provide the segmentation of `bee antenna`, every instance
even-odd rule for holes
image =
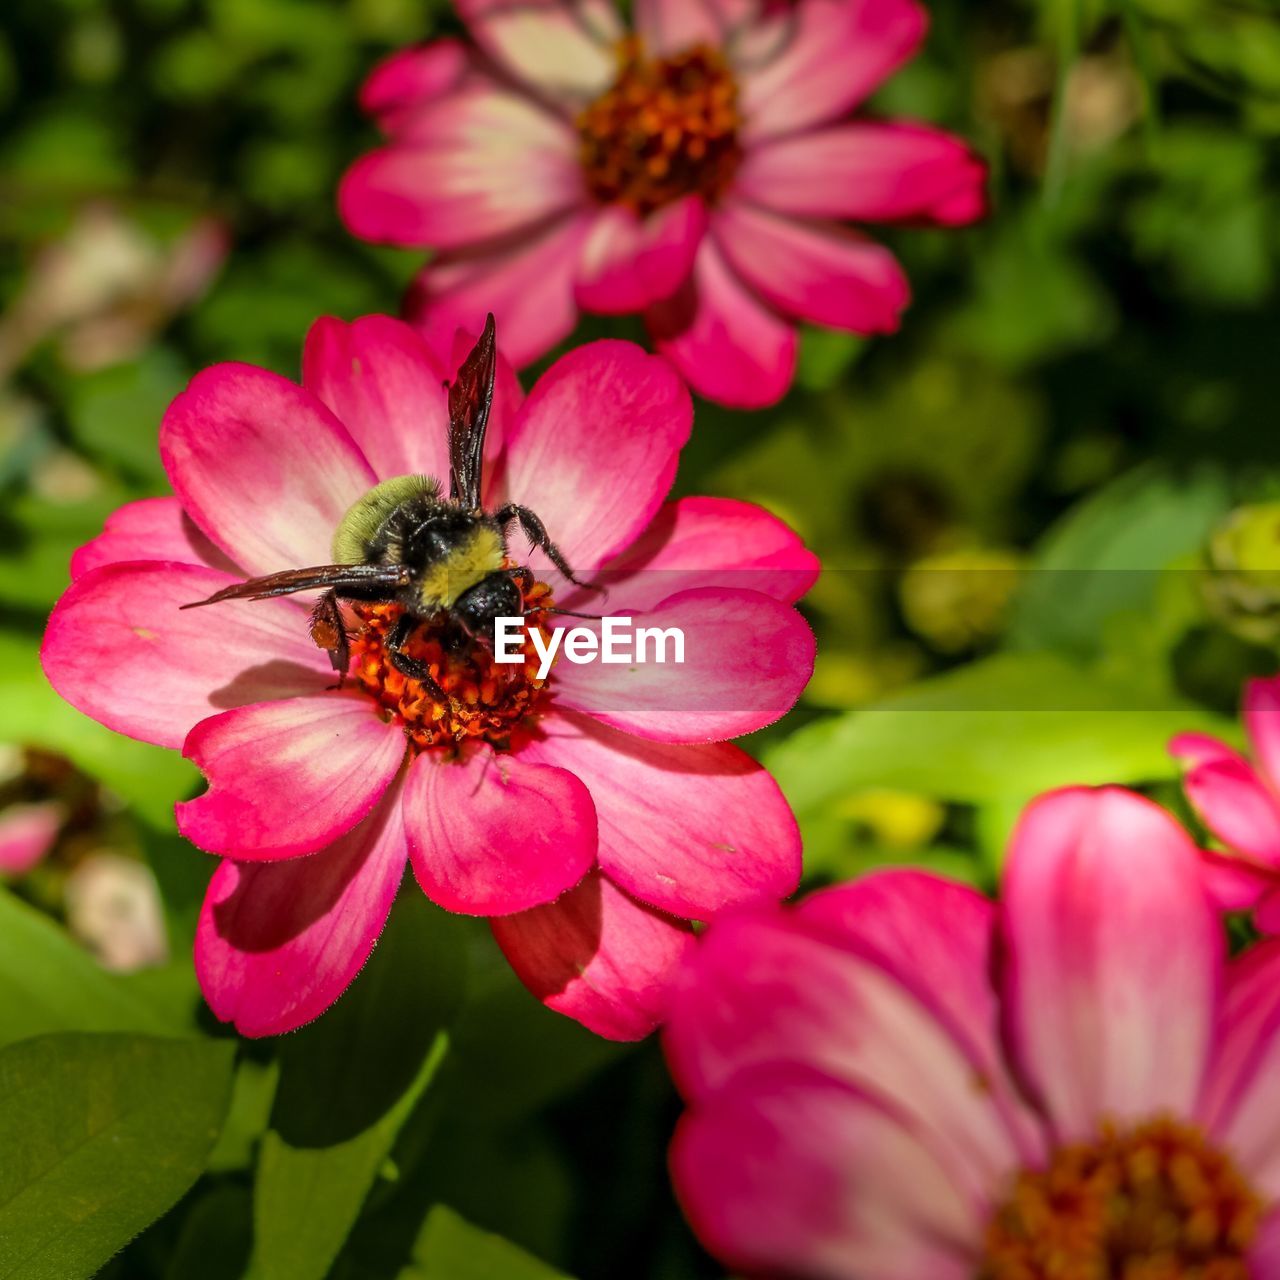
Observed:
[[[530,613],[537,612],[550,613],[592,620],[601,620],[612,615],[604,615],[580,612],[552,606],[531,610]]]

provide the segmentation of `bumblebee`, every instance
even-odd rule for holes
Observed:
[[[327,651],[334,669],[345,677],[350,661],[349,639],[342,611],[342,603],[398,603],[405,609],[385,642],[388,658],[398,671],[444,698],[427,665],[403,651],[419,622],[439,618],[447,624],[445,634],[455,647],[492,640],[495,619],[522,615],[524,592],[533,581],[529,569],[507,566],[509,528],[517,522],[532,546],[540,547],[564,577],[579,586],[590,586],[576,578],[536,513],[514,502],[486,512],[481,505],[482,464],[485,436],[494,393],[496,366],[495,321],[490,314],[480,338],[448,389],[450,489],[447,499],[433,476],[411,475],[385,480],[357,501],[345,514],[332,540],[333,564],[288,570],[236,584],[182,608],[200,607],[234,599],[258,600],[325,587],[312,613],[309,632],[319,647]]]

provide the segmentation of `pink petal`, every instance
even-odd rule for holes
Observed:
[[[719,48],[735,28],[754,14],[757,4],[742,0],[635,0],[634,23],[647,51],[660,56],[680,53],[700,43]]]
[[[399,803],[393,794],[363,823],[338,842],[311,857],[282,862],[245,864],[224,860],[210,883],[198,924],[195,943],[195,966],[201,987],[215,1015],[249,1037],[283,1034],[316,1018],[338,999],[367,959],[385,923],[404,872],[405,846]]]
[[[1160,807],[1121,789],[1072,789],[1049,793],[1027,807],[1014,834],[1004,876],[1002,912],[1009,953],[1005,987],[1011,1040],[1028,1081],[1048,1112],[1060,1141],[1090,1138],[1105,1117],[1118,1123],[1159,1113],[1186,1117],[1194,1106],[1207,1061],[1218,1004],[1224,938],[1203,891],[1197,851],[1180,827]]]
[[[801,870],[799,832],[788,805],[768,772],[738,748],[729,745],[681,746],[645,742],[581,717],[549,715],[539,722],[544,737],[523,749],[520,757],[560,766],[579,778],[589,789],[599,823],[599,864],[605,873],[632,896],[680,918],[706,920],[729,906],[782,899],[797,888]]]
[[[735,271],[769,304],[797,319],[861,334],[892,333],[898,329],[900,315],[910,300],[910,287],[892,252],[854,232],[838,226],[808,225],[738,202],[725,205],[716,215],[715,238]]]
[[[725,498],[689,497],[665,504],[638,540],[607,564],[596,577],[608,588],[607,606],[612,613],[645,612],[681,590],[713,586],[749,589],[792,604],[816,582],[820,567],[818,559],[786,524],[753,504]],[[591,608],[592,593],[574,592],[564,596],[564,607],[585,610]]]
[[[584,180],[577,156],[577,139],[569,124],[522,95],[491,85],[476,85],[431,104],[414,115],[409,131],[387,146],[361,157],[344,175],[337,195],[341,217],[355,236],[380,243],[448,249],[463,248],[531,227],[585,200]]]
[[[38,865],[52,849],[65,817],[62,806],[55,802],[11,805],[0,811],[0,876],[22,876]]]
[[[656,642],[646,642],[646,661],[613,665],[598,661],[576,666],[562,655],[552,677],[560,706],[585,712],[620,730],[663,742],[714,742],[753,732],[781,717],[795,704],[812,674],[815,649],[813,632],[794,608],[756,592],[721,588],[702,588],[679,593],[633,621],[634,628],[679,629],[684,635],[684,662],[678,662],[674,638],[666,646],[666,662],[655,661]],[[632,651],[641,643],[637,638],[628,644]],[[599,631],[600,624],[577,623]]]
[[[1184,778],[1184,787],[1188,798],[1212,833],[1226,845],[1267,866],[1280,867],[1280,801],[1251,765],[1238,757],[1220,759],[1191,769]]]
[[[313,395],[278,375],[244,364],[222,364],[200,372],[168,408],[160,432],[160,451],[169,478],[186,511],[205,533],[250,576],[330,562],[332,537],[348,508],[377,482],[374,474],[348,432]]]
[[[671,1168],[677,1194],[695,1233],[708,1248],[734,1270],[763,1275],[801,1275],[818,1280],[894,1277],[903,1280],[967,1280],[977,1272],[983,1224],[948,1172],[909,1128],[866,1095],[793,1067],[746,1080],[694,1108],[681,1119],[671,1150]]]
[[[784,912],[760,910],[717,919],[703,934],[695,960],[681,978],[671,1002],[665,1044],[669,1067],[680,1090],[694,1105],[765,1067],[792,1065],[812,1069],[885,1100],[934,1151],[975,1204],[982,1204],[1023,1161],[1023,1153],[992,1095],[980,1085],[982,1064],[926,1003],[870,955],[814,938]]]
[[[316,321],[308,334],[303,355],[303,384],[343,423],[380,479],[422,473],[448,483],[448,413],[445,381],[453,375],[438,364],[419,335],[403,322],[382,316],[366,316],[349,325],[331,316]]]
[[[1194,766],[1224,760],[1232,760],[1243,761],[1243,757],[1236,751],[1220,740],[1209,735],[1200,733],[1184,733],[1175,736],[1168,744],[1169,753],[1176,759],[1190,766]]]
[[[750,141],[794,132],[838,118],[853,109],[917,51],[926,33],[927,14],[914,0],[799,0],[792,10],[773,21],[785,36],[776,53],[762,65],[749,64],[741,70],[742,108],[747,121],[744,137]]]
[[[1280,1209],[1272,1209],[1263,1219],[1254,1242],[1249,1252],[1247,1264],[1247,1274],[1257,1280],[1280,1280]]]
[[[579,576],[583,576],[634,541],[654,517],[673,482],[680,452],[692,429],[692,406],[688,392],[671,366],[631,343],[602,340],[574,350],[557,360],[532,390],[509,436],[506,486],[509,497],[534,509]],[[525,560],[522,536],[516,533],[512,543],[517,559]],[[550,572],[549,563],[539,555],[529,562]]]
[[[1267,679],[1254,679],[1247,682],[1244,693],[1243,717],[1260,773],[1275,785],[1280,785],[1280,676]]]
[[[1280,1192],[1280,1101],[1274,1086],[1280,1063],[1280,941],[1267,941],[1251,948],[1228,965],[1224,1008],[1210,1071],[1197,1117],[1213,1138],[1224,1144],[1256,1187],[1273,1200]]]
[[[582,245],[582,257],[577,276],[576,300],[583,309],[605,314],[624,314],[640,310],[674,293],[687,280],[707,226],[707,208],[699,196],[689,196],[643,219],[624,204],[601,207]]]
[[[576,887],[551,904],[490,921],[494,936],[521,982],[548,1007],[578,1021],[594,1033],[613,1040],[639,1040],[654,1030],[664,1018],[672,979],[686,961],[696,942],[691,927],[634,901],[599,872],[592,872]]]
[[[1268,935],[1280,935],[1280,887],[1273,876],[1267,889],[1258,904],[1254,917],[1254,925],[1262,933]]]
[[[402,49],[379,63],[364,82],[359,94],[359,104],[362,111],[374,119],[384,132],[393,133],[405,128],[422,107],[461,87],[468,74],[474,72],[474,58],[467,46],[458,39],[439,39],[424,45]]]
[[[1265,895],[1280,886],[1280,880],[1274,870],[1259,866],[1234,855],[1201,850],[1202,877],[1206,893],[1219,911],[1228,912],[1249,910],[1256,906]]]
[[[910,220],[954,226],[972,222],[985,214],[985,164],[959,139],[925,126],[902,122],[886,123],[859,122],[775,141],[748,151],[736,178],[736,192],[775,211],[793,216],[880,222]]]
[[[107,517],[103,532],[72,555],[70,570],[73,580],[102,565],[137,561],[168,561],[207,566],[234,573],[235,567],[199,530],[184,512],[178,499],[171,497],[154,497],[128,503]]]
[[[480,46],[511,73],[550,97],[574,99],[591,98],[607,89],[617,70],[612,48],[623,34],[612,0],[457,0],[457,8]]]
[[[179,748],[194,724],[233,707],[322,691],[334,678],[327,658],[309,639],[305,612],[286,600],[235,601],[193,611],[179,606],[203,599],[237,579],[214,569],[164,563],[131,563],[98,568],[77,579],[57,604],[45,633],[41,659],[46,676],[62,697],[86,714],[117,731],[164,747]]]
[[[419,756],[411,769],[405,791],[405,821],[414,873],[427,896],[447,910],[474,915],[505,915],[547,903],[577,883],[594,864],[597,844],[596,814],[587,787],[569,772],[483,747],[451,762],[433,754]]]
[[[658,350],[672,360],[693,389],[709,399],[726,406],[747,409],[774,405],[788,390],[794,377],[798,345],[794,327],[763,305],[730,268],[714,241],[705,239],[696,260],[693,281],[677,297],[649,308],[645,318]]]
[[[452,341],[458,328],[478,335],[490,310],[496,315],[499,347],[517,368],[535,361],[572,332],[577,319],[574,280],[582,239],[588,224],[588,214],[555,222],[541,232],[524,234],[498,246],[439,256],[417,276],[405,301],[405,317],[421,330],[433,350]]]
[[[990,900],[967,886],[922,871],[886,869],[808,896],[795,907],[794,920],[816,936],[870,957],[931,1009],[976,1063],[983,1093],[989,1093],[1028,1164],[1044,1156],[1044,1142],[1038,1119],[1027,1106],[1008,1068],[1001,1038],[1001,1008],[990,977],[996,966],[995,909]]]
[[[324,694],[245,706],[205,720],[192,729],[183,751],[205,774],[210,786],[205,794],[175,807],[179,833],[204,850],[245,860],[271,860],[315,852],[345,835],[372,811],[398,771],[407,747],[401,730],[383,720],[380,706],[362,692]]]

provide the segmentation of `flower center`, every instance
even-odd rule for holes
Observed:
[[[600,203],[623,203],[643,216],[688,194],[701,194],[712,202],[725,191],[737,168],[741,155],[736,135],[741,122],[737,109],[738,90],[732,72],[718,50],[701,44],[671,58],[648,59],[638,38],[630,37],[619,44],[620,74],[610,89],[581,113],[578,119],[581,158],[590,192]]]
[[[1227,1155],[1215,1149],[1192,1127],[1161,1119],[1122,1131],[1106,1126],[1097,1142],[1059,1148],[1046,1169],[1020,1173],[1009,1197],[995,1214],[987,1230],[985,1259],[977,1274],[985,1280],[1249,1280],[1245,1254],[1257,1231],[1261,1202]]]
[[[498,663],[487,645],[464,636],[444,614],[420,622],[403,646],[403,654],[425,664],[445,697],[395,668],[386,650],[386,640],[405,610],[397,603],[359,604],[351,606],[360,625],[351,638],[350,677],[402,722],[413,752],[434,748],[454,748],[468,741],[485,740],[500,748],[509,748],[514,734],[531,725],[535,709],[548,683],[537,678],[539,660],[531,640],[526,637],[522,662]],[[552,605],[550,589],[540,581],[524,594],[525,624],[546,633],[542,611]]]

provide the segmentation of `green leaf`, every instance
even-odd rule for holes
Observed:
[[[328,1273],[389,1156],[396,1137],[431,1082],[447,1051],[446,1031],[461,996],[462,968],[456,923],[430,904],[413,887],[401,896],[372,959],[350,992],[324,1017],[282,1044],[280,1080],[270,1130],[262,1141],[255,1190],[255,1247],[250,1275],[256,1280],[319,1280]]]
[[[0,1045],[55,1031],[135,1031],[162,1034],[180,1029],[159,1003],[150,1002],[130,981],[105,972],[94,959],[53,922],[6,891],[0,890],[0,972],[3,976],[3,997],[0,1001]]]
[[[0,634],[0,706],[4,707],[3,735],[5,741],[42,747],[63,755],[128,801],[147,822],[161,829],[173,828],[173,804],[193,790],[198,775],[193,766],[176,752],[127,739],[93,721],[66,703],[49,685],[39,667],[37,638],[11,634]]]
[[[564,1274],[550,1267],[498,1236],[479,1230],[444,1205],[436,1205],[430,1212],[414,1249],[414,1264],[402,1272],[399,1280],[568,1280]]]
[[[242,1280],[251,1250],[252,1207],[251,1195],[247,1187],[234,1184],[225,1184],[216,1187],[199,1199],[188,1212],[165,1269],[165,1280]]]
[[[1131,472],[1079,505],[1045,538],[1015,605],[1007,639],[1017,648],[1057,648],[1086,657],[1100,651],[1107,620],[1122,612],[1146,611],[1155,597],[1162,568],[1201,547],[1215,523],[1231,506],[1230,488],[1219,471],[1207,468],[1182,478],[1153,467]]]
[[[74,1033],[30,1039],[0,1051],[0,1214],[0,1280],[74,1280],[92,1275],[131,1239],[170,1208],[195,1182],[215,1141],[227,1103],[234,1047],[230,1043]]]
[[[994,657],[922,683],[875,706],[806,726],[766,755],[765,760],[799,815],[816,814],[834,797],[863,787],[894,787],[957,802],[980,803],[1066,785],[1130,784],[1173,777],[1176,768],[1166,749],[1170,736],[1189,729],[1233,737],[1233,726],[1190,705],[1147,699],[1129,683],[1113,682],[1050,654],[1011,654]]]

